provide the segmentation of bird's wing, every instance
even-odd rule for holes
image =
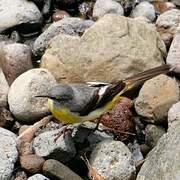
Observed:
[[[82,116],[88,115],[90,112],[102,106],[113,99],[113,97],[119,93],[125,86],[125,84],[121,81],[118,82],[114,84],[112,84],[104,85],[96,87],[90,87],[86,85],[74,85],[72,88],[74,92],[74,99],[70,106],[69,106],[71,111],[74,112],[75,112]]]

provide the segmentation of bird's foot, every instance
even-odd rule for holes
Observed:
[[[99,127],[100,122],[101,118],[102,117],[99,117],[96,123],[96,125],[94,129],[93,130],[94,133],[95,131],[100,129],[98,129]]]
[[[59,138],[62,134],[64,138],[67,133],[72,133],[72,131],[73,129],[67,126],[70,126],[66,124],[65,125],[61,125],[59,130],[58,133],[57,133],[53,136],[55,136],[54,142],[56,142]]]

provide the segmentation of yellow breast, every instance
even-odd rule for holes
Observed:
[[[62,123],[66,123],[70,124],[79,123],[80,121],[80,117],[77,115],[71,112],[66,108],[59,108],[55,106],[54,107],[53,100],[49,99],[48,100],[48,105],[49,109],[55,118],[62,122]]]

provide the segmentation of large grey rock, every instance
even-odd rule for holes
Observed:
[[[133,10],[131,14],[131,17],[135,17],[134,18],[143,16],[147,18],[148,19],[153,22],[156,16],[155,14],[155,10],[153,5],[148,2],[144,1],[145,2],[142,2],[136,6]]]
[[[2,69],[9,84],[11,84],[19,75],[32,68],[33,68],[31,57],[31,50],[29,46],[18,43],[13,43],[15,44],[7,44],[3,46],[2,47],[0,50],[0,65]]]
[[[171,106],[179,100],[179,87],[175,79],[173,79],[165,75],[159,75],[145,82],[139,93],[139,95],[135,102],[135,108],[137,113],[142,116],[152,119],[157,122],[167,121],[166,120],[166,118],[169,110]]]
[[[49,177],[51,177],[51,179],[69,180],[82,180],[82,178],[66,166],[60,162],[56,160],[52,159],[48,159],[47,162],[46,160],[43,166],[43,173]]]
[[[16,148],[16,141],[15,137],[17,137],[13,133],[5,129],[1,128],[0,129],[0,165],[0,179],[5,180],[5,179],[9,180],[13,172],[14,167],[14,163],[16,162],[18,156],[18,152]]]
[[[17,119],[21,121],[31,122],[36,120],[40,118],[49,113],[49,111],[47,105],[47,99],[45,98],[38,98],[34,96],[39,95],[47,95],[51,88],[55,86],[56,82],[54,78],[49,72],[48,70],[40,68],[36,68],[38,69],[33,69],[26,72],[20,75],[12,84],[9,91],[8,97],[8,101],[10,109],[10,110]]]
[[[36,56],[40,56],[43,55],[44,52],[48,45],[48,42],[54,37],[59,34],[63,34],[74,35],[79,35],[83,34],[83,33],[88,27],[92,25],[93,24],[88,22],[90,21],[83,21],[82,19],[78,18],[63,18],[62,20],[52,23],[36,40],[34,43],[33,47],[34,53]]]
[[[135,167],[131,152],[129,150],[123,143],[119,141],[109,140],[104,140],[96,146],[96,147],[93,151],[90,158],[90,163],[93,169],[101,176],[106,180],[114,180],[112,179],[121,180],[128,180],[135,177]]]
[[[99,20],[84,33],[82,37],[63,35],[59,35],[52,39],[48,48],[42,58],[41,67],[47,68],[54,75],[57,80],[62,82],[93,81],[115,81],[148,69],[163,64],[163,59],[166,55],[165,45],[160,39],[154,28],[144,23],[139,23],[135,20],[114,14],[107,14]]]
[[[28,180],[50,180],[50,179],[41,174],[36,174],[32,176],[27,179]]]
[[[97,0],[94,5],[93,12],[93,18],[97,19],[102,17],[106,14],[113,14],[111,13],[116,14],[123,15],[124,13],[124,11],[121,5],[119,5],[121,4],[113,0]]]
[[[0,88],[1,86],[0,95],[0,107],[5,107],[7,104],[7,98],[9,87],[9,86],[5,78],[4,73],[3,74],[1,67],[0,69]]]
[[[64,138],[62,134],[55,143],[55,139],[59,130],[54,130],[52,131],[48,131],[40,134],[34,139],[33,144],[33,148],[34,150],[37,155],[43,157],[47,157],[47,156],[58,160],[62,162],[66,162],[70,160],[71,160],[71,158],[75,156],[76,152],[76,151],[73,140],[72,141],[71,135],[70,137],[68,133]]]
[[[144,179],[153,180],[178,180],[180,176],[180,167],[179,169],[180,161],[180,145],[179,141],[180,137],[180,122],[178,125],[174,126],[174,128],[169,129],[169,132],[161,137],[155,147],[148,155],[145,162],[141,168],[139,174],[138,172],[137,180],[146,180]]]
[[[20,0],[1,0],[0,3],[0,32],[7,29],[20,24],[27,23],[40,23],[42,17],[40,12],[36,6],[32,1]]]

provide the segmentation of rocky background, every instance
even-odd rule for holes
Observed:
[[[59,122],[51,118],[47,105],[47,99],[35,98],[35,95],[45,94],[58,83],[67,82],[103,81],[109,82],[118,80],[166,63],[174,66],[176,73],[180,73],[180,0],[88,0],[0,0],[0,180],[46,180],[50,179],[71,180],[91,179],[96,180],[130,180],[134,179],[141,180],[171,180],[180,179],[180,116],[179,83],[178,76],[159,75],[145,82],[141,89],[135,89],[120,100],[116,106],[101,118],[101,129],[109,129],[109,131],[91,131],[96,125],[92,122],[88,122],[81,125],[74,125],[72,134],[68,133],[54,141],[59,128]],[[31,133],[27,130],[32,126]],[[22,136],[25,131],[26,135]]]

